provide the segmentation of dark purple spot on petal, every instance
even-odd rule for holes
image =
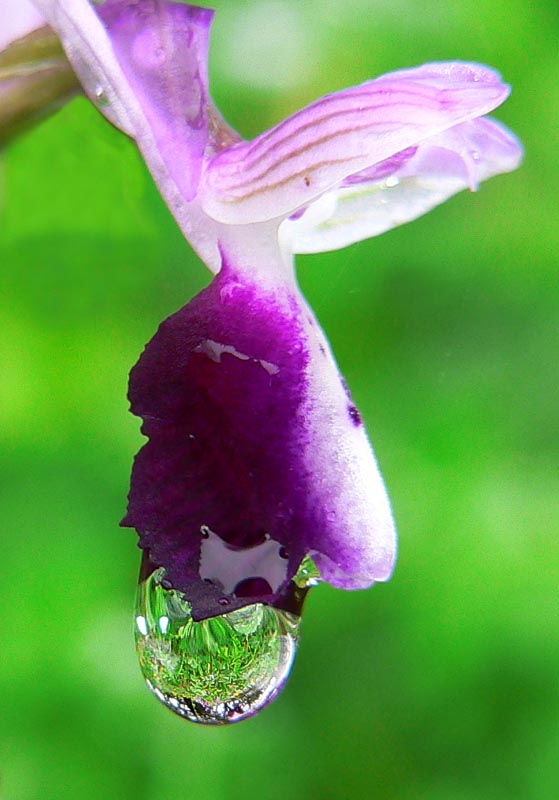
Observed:
[[[362,419],[359,411],[356,406],[352,405],[348,405],[348,413],[351,420],[356,427],[362,426]]]
[[[417,151],[418,147],[410,147],[395,154],[389,158],[362,171],[349,176],[343,180],[342,185],[347,186],[374,181],[379,181],[396,173],[414,156]]]
[[[307,207],[303,207],[295,211],[291,216],[290,214],[289,220],[294,221],[295,221],[301,218],[304,214],[307,209]]]

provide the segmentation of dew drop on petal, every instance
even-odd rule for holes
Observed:
[[[181,592],[163,586],[165,571],[159,568],[138,584],[135,617],[136,646],[141,669],[148,686],[160,701],[178,715],[195,722],[213,725],[221,725],[236,722],[254,715],[276,696],[286,682],[297,647],[300,618],[298,614],[260,603],[255,604],[198,622],[192,620],[191,607]]]
[[[102,85],[97,84],[94,91],[95,101],[97,105],[101,107],[105,107],[109,105],[109,101],[107,97],[104,89]]]

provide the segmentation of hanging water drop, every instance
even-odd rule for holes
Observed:
[[[163,586],[165,571],[159,568],[139,583],[137,595],[135,635],[138,657],[147,685],[160,701],[177,714],[194,722],[217,725],[231,723],[253,716],[276,696],[286,682],[297,647],[301,607],[307,587],[311,582],[305,566],[305,574],[292,583],[293,591],[284,609],[258,603],[198,622],[192,619],[190,605],[181,592]]]

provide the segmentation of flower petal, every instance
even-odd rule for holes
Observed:
[[[205,216],[187,203],[195,197],[205,150],[222,146],[234,136],[219,118],[209,99],[207,85],[207,54],[209,31],[213,15],[212,10],[160,0],[107,0],[102,4],[91,5],[87,0],[75,0],[71,3],[60,0],[35,0],[37,6],[60,37],[67,54],[89,97],[112,123],[134,138],[163,196],[186,236],[205,261],[213,267],[217,253],[215,242],[209,239]]]
[[[380,234],[396,226],[415,219],[459,191],[468,188],[475,190],[480,182],[498,174],[514,170],[522,159],[522,148],[511,132],[496,122],[486,118],[466,122],[432,138],[370,169],[352,176],[294,218],[284,220],[279,232],[291,251],[297,253],[313,253],[341,248],[360,240]]]
[[[153,134],[156,145],[168,171],[186,200],[192,200],[196,192],[209,135],[209,105],[207,69],[208,40],[213,11],[184,4],[154,0],[135,3],[124,0],[108,0],[97,10],[111,40],[112,47],[130,88],[140,105]]]
[[[34,4],[41,12],[58,35],[72,65],[90,98],[100,109],[110,122],[130,136],[137,137],[145,134],[146,122],[139,104],[130,88],[116,57],[105,29],[98,15],[99,6],[94,6],[87,0],[76,0],[72,4],[59,0],[34,0]]]
[[[207,54],[209,29],[213,15],[212,11],[182,4],[152,0],[110,0],[94,7],[84,0],[71,4],[53,0],[38,0],[38,4],[58,32],[88,95],[114,124],[136,139],[149,166],[153,168],[160,160],[185,199],[191,200],[195,194],[208,137],[209,120],[207,78]]]
[[[291,282],[263,288],[225,264],[211,285],[161,326],[131,374],[130,397],[133,412],[144,419],[143,431],[150,439],[137,456],[133,470],[128,513],[123,524],[135,527],[154,566],[164,566],[170,585],[184,593],[193,607],[193,618],[200,619],[257,602],[280,603],[303,557],[310,552],[325,579],[342,588],[362,588],[390,576],[394,559],[395,533],[386,493],[358,413],[341,380],[324,337]]]
[[[353,88],[322,98],[252,141],[238,144],[217,155],[209,165],[200,188],[201,205],[214,219],[230,224],[260,221],[291,214],[348,177],[467,120],[484,115],[504,101],[510,91],[496,72],[480,65],[451,62],[425,65],[415,69],[391,73]]]

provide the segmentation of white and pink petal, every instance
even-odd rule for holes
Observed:
[[[522,147],[514,135],[503,126],[487,117],[465,122],[431,138],[369,169],[351,176],[305,209],[282,222],[280,233],[285,248],[297,253],[313,253],[337,249],[384,232],[416,218],[463,189],[476,190],[479,183],[496,175],[517,169],[522,157]]]

